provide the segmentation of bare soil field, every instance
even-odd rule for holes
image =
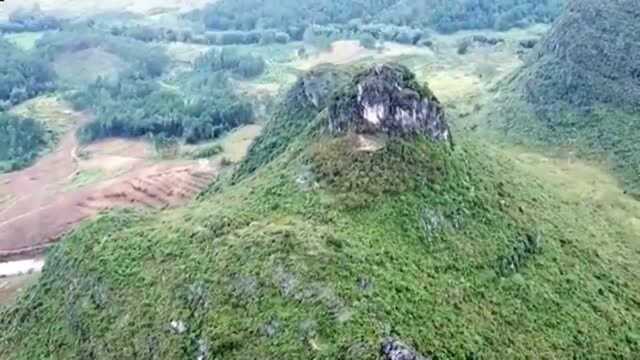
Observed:
[[[138,141],[111,139],[92,144],[84,148],[79,145],[74,135],[75,129],[90,120],[86,115],[68,110],[62,112],[69,118],[66,122],[75,124],[61,140],[56,150],[43,157],[33,166],[21,171],[0,176],[0,258],[21,255],[28,256],[41,251],[78,223],[102,211],[123,206],[132,206],[145,208],[160,209],[180,204],[189,199],[202,190],[215,178],[216,168],[207,161],[178,161],[158,163],[144,142]],[[102,175],[94,181],[73,185],[75,178],[89,171],[100,171]]]

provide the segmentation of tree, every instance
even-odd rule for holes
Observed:
[[[374,36],[369,33],[364,33],[366,34],[361,35],[359,41],[361,46],[367,49],[375,49],[376,47],[377,42]]]

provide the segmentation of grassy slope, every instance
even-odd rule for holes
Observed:
[[[626,191],[640,196],[640,144],[637,140],[640,136],[640,128],[636,125],[640,118],[640,113],[631,113],[605,105],[595,106],[591,112],[575,112],[568,105],[562,110],[545,118],[538,116],[532,106],[527,104],[513,84],[503,84],[501,91],[495,97],[490,99],[491,104],[486,107],[486,111],[476,117],[485,128],[484,119],[491,119],[488,128],[497,129],[517,142],[525,143],[530,146],[545,147],[551,146],[561,152],[573,152],[583,159],[604,163],[621,179]]]
[[[56,57],[53,66],[61,81],[76,86],[81,86],[94,82],[98,77],[109,78],[117,78],[118,74],[125,70],[128,66],[120,57],[109,52],[96,48],[92,48],[75,52],[64,53]]]
[[[19,48],[26,51],[29,51],[35,48],[36,42],[45,34],[42,32],[25,32],[21,33],[6,34],[3,37],[14,44]]]
[[[191,207],[150,215],[115,212],[83,226],[52,251],[40,283],[0,317],[0,357],[10,359],[43,358],[193,358],[205,352],[215,359],[270,358],[375,359],[380,338],[391,334],[415,345],[422,352],[449,359],[476,355],[485,358],[544,357],[630,357],[640,349],[638,268],[640,247],[623,220],[604,216],[606,209],[568,201],[561,191],[542,184],[532,172],[505,157],[503,151],[476,140],[461,141],[453,152],[423,141],[392,141],[377,154],[352,153],[346,139],[329,139],[316,132],[324,114],[307,127],[285,125],[309,114],[283,110],[265,134],[291,139],[289,146],[271,153],[273,160],[250,154],[246,173],[223,179]],[[171,321],[186,323],[185,332],[171,331]]]

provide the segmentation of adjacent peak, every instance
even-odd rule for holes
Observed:
[[[380,64],[371,67],[356,75],[349,85],[344,89],[336,94],[330,103],[329,108],[330,117],[329,124],[330,131],[334,133],[342,133],[350,131],[360,134],[415,135],[424,135],[434,140],[449,140],[450,134],[443,107],[427,86],[418,84],[413,73],[403,65],[389,64]]]
[[[531,57],[521,73],[523,77],[522,85],[527,101],[543,114],[555,117],[562,105],[568,105],[575,110],[587,110],[604,105],[637,111],[640,107],[640,65],[638,61],[640,54],[640,0],[570,0],[565,12],[555,23],[542,42],[536,54]]]

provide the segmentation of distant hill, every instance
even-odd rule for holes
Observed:
[[[525,64],[505,86],[498,103],[506,121],[502,125],[507,131],[522,137],[574,148],[583,156],[608,162],[623,180],[628,191],[640,194],[640,144],[637,140],[640,134],[640,65],[637,60],[640,56],[640,2],[629,0],[598,1],[594,0],[570,1],[565,12],[555,23],[545,38],[529,56]]]
[[[528,102],[533,105],[540,114],[549,118],[564,105],[576,110],[591,110],[601,105],[614,107],[624,110],[640,112],[640,64],[637,60],[640,56],[640,2],[632,0],[614,0],[605,2],[593,0],[570,1],[568,8],[555,24],[537,50],[529,59],[521,75],[522,87]]]

